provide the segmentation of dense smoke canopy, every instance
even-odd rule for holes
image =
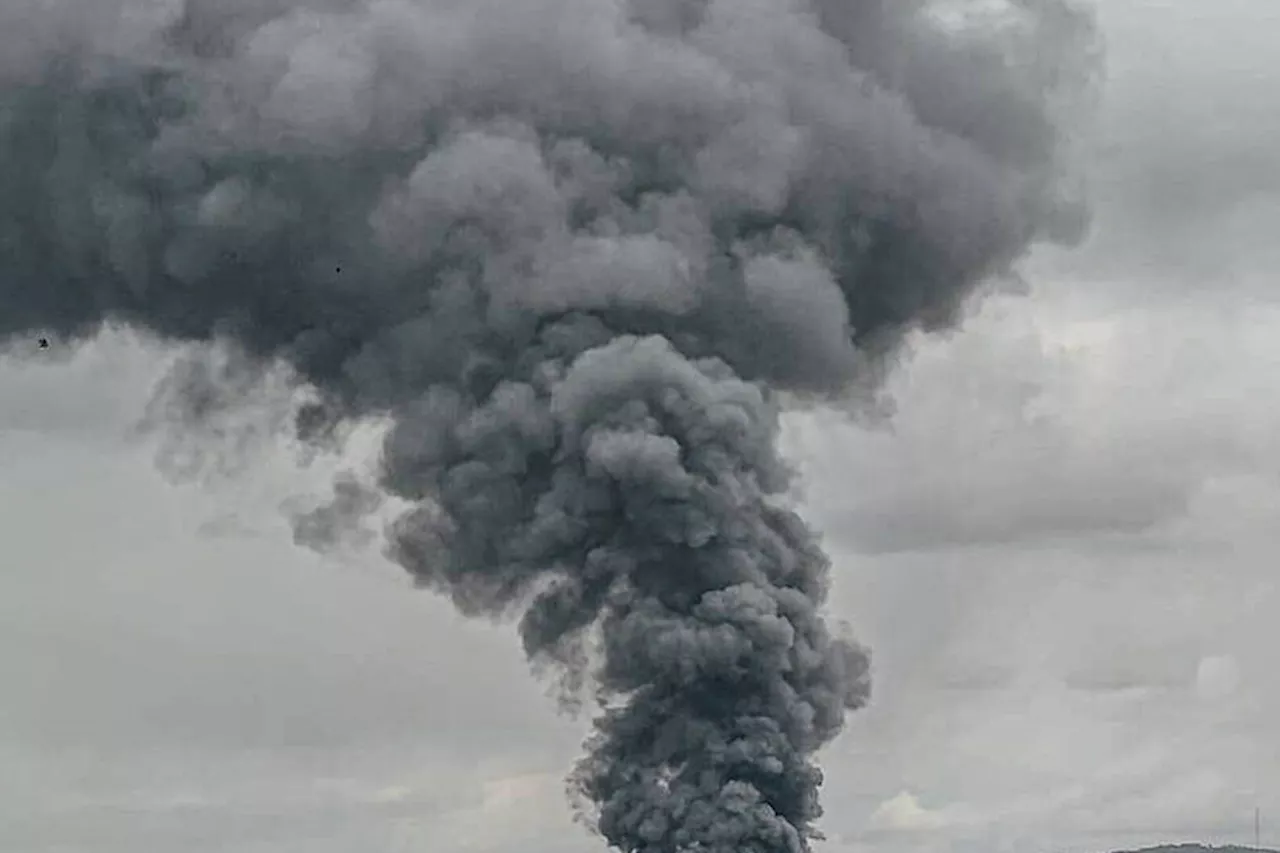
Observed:
[[[425,586],[446,594],[468,615],[516,615],[529,656],[577,677],[588,663],[603,709],[571,783],[610,845],[643,853],[803,853],[814,836],[821,776],[813,757],[868,695],[868,658],[823,622],[828,566],[816,537],[785,502],[789,473],[777,450],[779,393],[820,398],[844,393],[910,329],[946,327],[978,283],[1001,275],[1034,240],[1068,237],[1077,213],[1060,190],[1058,120],[1087,69],[1089,21],[1064,0],[932,4],[910,0],[9,0],[0,5],[0,338],[84,339],[111,321],[172,341],[220,343],[243,365],[286,365],[318,398],[296,421],[302,439],[320,442],[338,425],[373,416],[390,422],[375,491],[412,505],[388,530],[389,554]],[[193,361],[168,383],[191,427],[235,399],[236,370],[220,373]],[[299,540],[325,544],[342,521],[377,505],[365,486],[344,479],[333,504],[298,525]]]

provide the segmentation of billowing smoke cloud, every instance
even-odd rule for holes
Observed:
[[[814,836],[821,776],[813,757],[868,695],[868,658],[823,622],[829,561],[785,499],[789,473],[777,449],[779,392],[819,397],[844,393],[912,327],[946,327],[979,282],[1000,276],[1033,240],[1068,236],[1076,211],[1059,190],[1058,116],[1085,69],[1089,22],[1065,0],[965,4],[894,0],[7,0],[0,8],[0,339],[48,333],[60,341],[90,336],[106,322],[130,324],[169,341],[225,343],[237,355],[220,369],[183,366],[168,385],[197,431],[254,370],[285,363],[319,398],[297,417],[301,438],[320,442],[339,425],[372,416],[391,422],[375,490],[413,505],[389,530],[389,552],[400,565],[471,615],[516,615],[530,657],[579,677],[588,665],[604,706],[572,783],[612,846],[649,853],[802,853]],[[298,539],[323,545],[378,501],[367,485],[344,479],[333,504],[299,523]]]

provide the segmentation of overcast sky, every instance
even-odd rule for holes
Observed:
[[[1098,130],[1087,151],[1098,216],[1086,246],[1036,255],[1024,266],[1032,293],[987,302],[958,334],[919,342],[889,384],[897,415],[877,430],[819,414],[791,420],[787,444],[805,472],[805,513],[824,530],[837,565],[836,613],[875,651],[875,699],[826,754],[827,852],[1102,850],[1175,840],[1251,841],[1254,805],[1262,807],[1264,840],[1280,848],[1280,573],[1273,565],[1280,548],[1280,296],[1274,287],[1280,263],[1280,7],[1272,0],[1101,0],[1111,68]],[[0,849],[33,853],[456,851],[460,853],[585,853],[601,847],[573,822],[561,791],[586,723],[562,718],[526,668],[511,630],[468,623],[367,554],[323,559],[293,547],[278,505],[324,481],[324,469],[298,473],[285,454],[262,449],[236,477],[175,486],[155,467],[156,440],[133,429],[167,357],[118,334],[73,355],[0,358]]]

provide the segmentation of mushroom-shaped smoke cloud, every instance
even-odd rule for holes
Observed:
[[[229,343],[247,364],[284,364],[319,397],[297,420],[301,438],[321,441],[331,427],[374,415],[390,421],[377,488],[412,505],[389,529],[389,553],[418,580],[475,615],[519,614],[524,647],[535,660],[590,674],[605,705],[572,781],[610,845],[644,853],[804,853],[819,814],[816,752],[868,696],[868,658],[823,622],[828,565],[815,536],[783,499],[789,475],[777,449],[779,394],[840,395],[914,327],[946,327],[978,283],[1002,274],[1034,240],[1061,238],[1077,215],[1059,185],[1061,116],[1088,70],[1090,22],[1066,0],[971,3],[882,0],[8,0],[0,10],[0,339],[39,334],[86,338],[107,322],[127,324],[169,341]],[[300,538],[326,541],[326,526],[371,504],[347,481],[334,505],[299,527]],[[211,404],[208,371],[187,370],[170,383],[196,423]]]

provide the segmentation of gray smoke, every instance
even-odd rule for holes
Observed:
[[[413,505],[388,531],[389,554],[423,585],[447,595],[468,615],[516,616],[530,658],[581,680],[586,666],[603,708],[572,782],[607,842],[629,853],[803,853],[815,834],[821,776],[813,757],[868,695],[868,657],[823,622],[829,566],[815,535],[786,503],[789,473],[777,450],[780,393],[821,400],[847,393],[912,329],[949,326],[977,284],[1001,276],[1034,240],[1070,238],[1079,211],[1061,189],[1058,126],[1089,71],[1090,21],[1066,0],[957,3],[893,0],[6,0],[0,7],[0,340],[46,333],[60,340],[89,338],[107,322],[128,324],[170,341],[219,343],[236,354],[219,368],[188,360],[167,384],[172,415],[197,434],[256,374],[283,363],[318,396],[294,425],[303,440],[323,443],[342,425],[373,416],[390,421],[376,490],[344,480],[333,504],[299,521],[298,540],[323,546],[387,494]]]

